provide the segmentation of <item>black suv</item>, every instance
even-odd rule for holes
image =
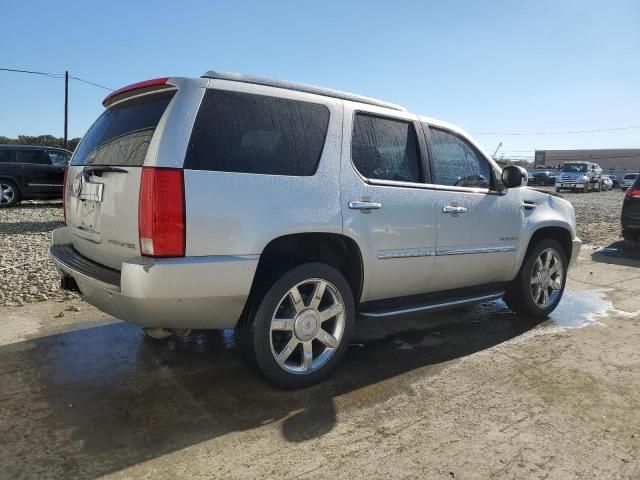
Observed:
[[[627,189],[623,203],[621,218],[622,230],[623,238],[628,241],[636,242],[640,242],[640,177],[639,175],[629,189]]]
[[[72,153],[65,149],[41,146],[11,145],[0,145],[0,207],[6,207],[14,205],[24,199],[42,199],[61,198],[65,170],[70,160]]]
[[[556,171],[546,170],[534,173],[533,174],[533,178],[529,182],[529,184],[534,185],[547,186],[551,186],[555,185],[556,175]]]

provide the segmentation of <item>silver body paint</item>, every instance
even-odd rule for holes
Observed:
[[[248,297],[261,253],[269,242],[281,236],[302,233],[333,233],[354,239],[362,255],[364,277],[360,302],[391,298],[513,280],[518,272],[532,235],[540,228],[552,226],[566,229],[574,240],[572,261],[579,251],[573,208],[567,201],[525,187],[496,192],[480,189],[364,179],[351,163],[351,135],[353,118],[356,111],[421,122],[447,129],[467,138],[486,158],[497,176],[501,170],[468,135],[450,124],[400,110],[265,85],[218,79],[171,78],[177,90],[151,138],[144,166],[181,168],[198,109],[207,87],[321,103],[330,110],[328,132],[316,174],[308,177],[188,170],[184,171],[186,215],[186,256],[181,258],[151,258],[141,256],[138,231],[138,200],[141,168],[126,168],[128,175],[105,174],[95,182],[103,183],[102,201],[88,209],[70,193],[72,183],[84,167],[69,167],[66,200],[67,226],[53,232],[53,245],[69,245],[87,261],[95,263],[95,276],[71,259],[51,255],[60,273],[75,278],[85,299],[104,311],[129,322],[149,327],[184,328],[231,328],[236,325]],[[109,284],[99,279],[100,267],[110,274],[119,272],[120,284]]]

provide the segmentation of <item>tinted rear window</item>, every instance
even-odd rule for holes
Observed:
[[[92,126],[82,139],[75,152],[72,165],[107,165],[130,166],[142,166],[147,152],[150,141],[157,126],[173,95],[173,93],[144,97],[117,105],[105,111]]]
[[[13,150],[0,150],[0,163],[6,163],[15,162],[15,154]]]
[[[44,150],[19,150],[16,152],[17,156],[17,163],[34,164],[49,164],[51,163],[49,159]]]
[[[367,178],[411,182],[419,182],[419,166],[418,143],[414,127],[411,122],[358,113],[355,116],[352,137],[352,149],[351,154],[353,163],[360,173]]]
[[[185,169],[296,176],[309,176],[315,173],[322,151],[329,121],[329,109],[324,105],[273,97],[220,90],[207,90],[195,122],[184,165]]]

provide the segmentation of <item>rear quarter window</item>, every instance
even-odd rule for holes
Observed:
[[[309,176],[315,173],[321,156],[329,122],[329,109],[324,105],[301,101],[221,90],[210,90],[206,92],[194,125],[184,164],[185,169],[293,176]]]

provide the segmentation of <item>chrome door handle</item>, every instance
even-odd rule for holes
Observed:
[[[350,209],[363,210],[367,211],[372,210],[380,209],[383,205],[381,203],[369,201],[350,201],[348,205]]]
[[[448,206],[444,206],[442,210],[444,214],[445,213],[454,214],[458,214],[467,212],[467,208],[465,207],[446,205]]]

